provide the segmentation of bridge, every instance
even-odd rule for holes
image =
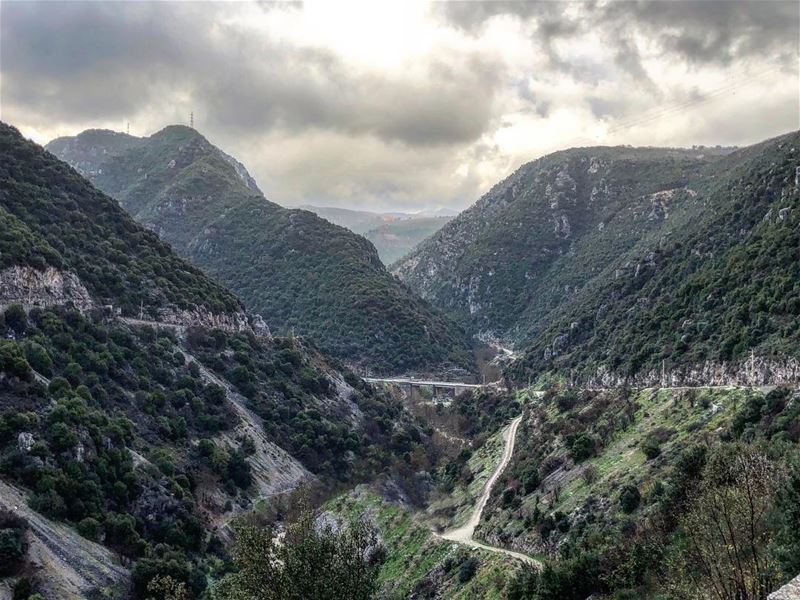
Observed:
[[[496,383],[475,384],[460,382],[452,382],[433,380],[422,380],[410,378],[390,378],[364,377],[363,379],[369,383],[380,383],[394,385],[401,387],[407,387],[410,394],[414,387],[431,387],[435,397],[438,389],[451,389],[455,392],[466,389],[481,389],[496,385]]]

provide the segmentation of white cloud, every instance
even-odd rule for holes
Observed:
[[[133,134],[146,135],[172,122],[185,122],[194,109],[198,129],[249,167],[270,199],[285,204],[321,203],[357,207],[415,209],[430,205],[465,207],[519,164],[573,144],[747,144],[799,127],[798,32],[799,7],[795,2],[748,4],[699,0],[683,2],[600,2],[591,4],[543,2],[306,2],[303,6],[247,3],[1,3],[0,22],[1,117],[40,142],[95,126],[123,130],[130,120]]]

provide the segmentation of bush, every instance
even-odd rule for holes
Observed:
[[[648,460],[651,460],[657,457],[661,454],[661,448],[659,442],[655,438],[649,437],[644,442],[642,445],[642,450]]]
[[[13,600],[30,600],[33,588],[30,579],[23,577],[16,582],[13,588],[13,594],[12,596]]]
[[[98,541],[101,533],[101,527],[99,522],[95,519],[91,517],[86,517],[78,523],[77,528],[78,532],[84,537],[93,541]]]
[[[588,434],[581,433],[575,437],[570,445],[570,455],[575,462],[580,462],[594,456],[596,452],[596,441],[594,437]]]
[[[596,481],[599,475],[599,472],[596,466],[592,465],[587,465],[583,470],[581,474],[582,478],[586,484],[590,485]]]
[[[26,341],[23,347],[26,359],[33,369],[47,378],[52,375],[53,368],[53,364],[49,354],[40,344],[30,341]]]
[[[629,484],[624,487],[620,493],[619,500],[623,512],[630,514],[638,508],[641,500],[641,496],[637,487]]]
[[[12,330],[18,335],[23,334],[27,328],[28,324],[27,314],[22,306],[18,304],[12,304],[4,311],[4,318],[6,326]]]
[[[539,466],[535,464],[531,464],[526,467],[521,476],[521,481],[525,494],[529,494],[537,488],[540,482]]]
[[[13,512],[2,510],[0,514],[0,576],[7,576],[12,574],[20,568],[27,554],[27,543],[25,537],[25,532],[27,528],[26,520],[18,517]]]
[[[462,562],[459,568],[458,578],[460,583],[465,583],[471,580],[476,573],[480,562],[478,558],[470,555],[464,562]]]

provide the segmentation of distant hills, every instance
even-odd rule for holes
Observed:
[[[751,351],[762,361],[798,355],[800,284],[799,192],[794,170],[800,163],[800,135],[796,132],[743,149],[579,148],[556,153],[524,165],[393,267],[394,272],[416,291],[460,321],[470,332],[527,350],[515,372],[525,379],[551,371],[586,378],[605,372],[620,377],[651,375],[712,363],[727,364],[749,358]]]
[[[239,294],[248,309],[260,313],[273,330],[310,336],[322,349],[346,361],[384,373],[456,369],[472,370],[472,357],[467,337],[459,327],[387,272],[370,242],[305,210],[286,209],[265,199],[255,182],[240,163],[211,144],[195,130],[181,126],[171,126],[145,139],[108,131],[89,130],[75,137],[54,140],[46,147],[84,174],[100,189],[112,196],[136,219],[171,244],[177,252]]]
[[[415,213],[392,212],[382,213],[345,209],[334,207],[321,207],[306,205],[301,207],[318,215],[333,223],[347,228],[354,232],[362,235],[372,242],[384,264],[389,265],[405,255],[421,242],[437,231],[451,220],[458,212],[445,208]]]

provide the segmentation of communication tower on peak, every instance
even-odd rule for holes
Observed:
[[[126,131],[127,135],[130,135],[130,124],[128,120]]]
[[[190,112],[190,127],[193,128],[194,128],[194,117],[193,112],[194,111]]]

